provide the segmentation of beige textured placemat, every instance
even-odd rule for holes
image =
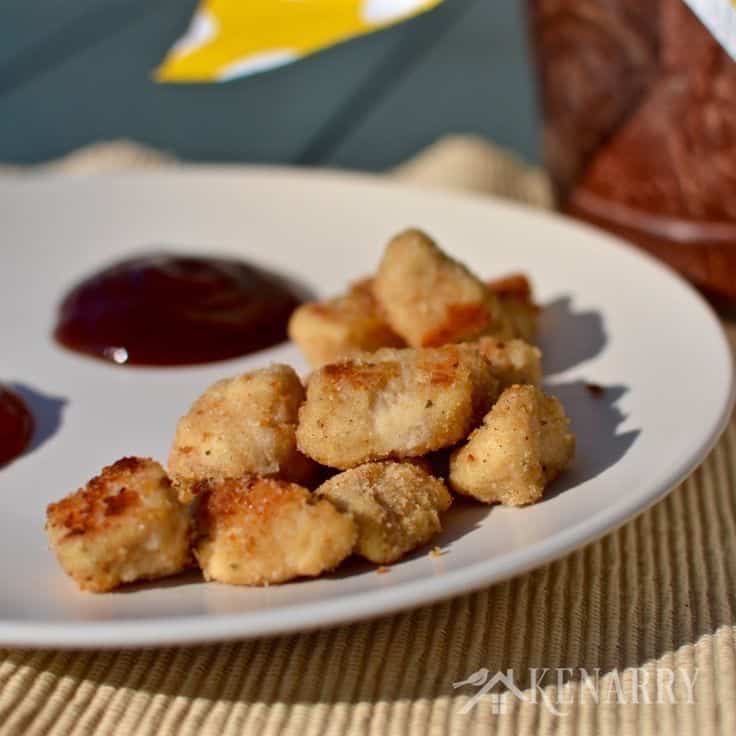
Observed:
[[[721,441],[700,469],[664,501],[614,534],[548,567],[472,595],[389,618],[308,634],[196,648],[73,654],[48,651],[0,651],[0,734],[339,734],[656,734],[736,734],[736,427],[733,421]],[[432,185],[454,184],[465,167],[474,186],[542,204],[551,202],[544,178],[485,144],[454,139],[441,143],[398,171],[400,177],[419,176]],[[77,170],[95,169],[96,156],[108,170],[133,165],[141,159],[158,165],[157,155],[126,143],[77,154],[67,165]]]

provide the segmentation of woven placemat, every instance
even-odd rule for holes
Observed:
[[[312,633],[240,643],[159,650],[88,653],[0,651],[0,734],[341,734],[656,734],[736,734],[736,421],[732,424],[702,467],[662,502],[615,533],[558,562],[481,592],[388,618]],[[440,143],[394,173],[437,186],[471,181],[477,187],[545,206],[551,201],[544,178],[493,148],[474,140],[454,139]],[[135,165],[138,155],[150,165],[163,165],[153,152],[124,143],[94,151],[107,170]],[[74,170],[99,170],[90,151],[77,154],[67,165]]]

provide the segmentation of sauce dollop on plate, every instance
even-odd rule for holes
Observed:
[[[61,346],[118,364],[167,366],[205,363],[245,355],[285,341],[288,319],[300,300],[283,280],[275,275],[238,260],[216,257],[188,256],[157,252],[126,259],[114,264],[85,279],[69,292],[61,304],[54,336]]]
[[[0,467],[24,452],[30,442],[33,432],[33,418],[31,412],[20,397],[0,384]]]

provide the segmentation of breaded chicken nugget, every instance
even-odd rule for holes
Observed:
[[[478,360],[476,350],[472,350],[466,355],[465,344],[451,345],[440,348],[424,349],[403,349],[383,348],[371,353],[363,353],[353,356],[358,360],[362,359],[368,362],[416,361],[422,370],[435,371],[434,379],[437,380],[438,360],[440,372],[447,370],[447,360],[454,370],[455,362],[458,358],[463,368],[468,370],[472,392],[473,412],[478,418],[482,417],[500,394],[500,387],[491,367],[489,372],[489,361],[481,354],[484,360]]]
[[[180,572],[190,561],[190,518],[188,509],[179,502],[162,467],[154,460],[129,457],[107,467],[84,487],[47,508],[46,530],[53,550],[65,572],[75,580],[81,589],[96,592],[104,592],[136,580],[158,578]]]
[[[480,353],[490,364],[493,374],[499,382],[502,390],[516,384],[526,384],[539,385],[542,379],[541,352],[538,348],[518,339],[506,340],[501,340],[491,337],[482,337],[475,343]]]
[[[283,481],[251,477],[212,484],[201,496],[196,506],[195,519],[197,534],[194,551],[206,579],[237,585],[265,585],[284,582],[298,576],[315,576],[336,566],[352,552],[357,536],[356,527],[350,514],[339,511],[327,500],[316,496],[300,486]]]
[[[561,402],[555,397],[538,390],[541,429],[540,436],[540,452],[545,481],[549,483],[555,479],[571,465],[575,452],[576,440],[571,428],[571,423]]]
[[[485,284],[498,298],[504,318],[504,322],[508,325],[508,333],[510,337],[520,338],[528,342],[533,342],[537,333],[540,308],[534,301],[531,284],[525,274],[516,273],[489,281]]]
[[[339,509],[351,513],[357,525],[358,535],[355,552],[376,564],[389,564],[398,560],[412,550],[426,543],[441,530],[440,512],[447,510],[451,504],[451,498],[444,483],[412,463],[379,462],[362,465],[334,476],[317,489],[317,494],[328,499]]]
[[[295,435],[299,407],[304,398],[304,389],[299,378],[291,367],[277,364],[270,367],[250,372],[234,378],[221,380],[208,388],[179,422],[169,458],[169,471],[183,501],[191,500],[193,487],[203,488],[201,481],[238,478],[244,475],[262,475],[307,483],[315,471],[314,464],[297,451]]]
[[[507,327],[502,321],[501,309],[495,295],[463,265],[447,256],[427,235],[418,230],[412,229],[399,234],[387,245],[374,282],[374,293],[389,324],[410,345],[416,347],[436,346],[473,339],[486,334],[507,333]]]
[[[530,281],[526,274],[520,272],[516,272],[487,280],[486,285],[491,290],[501,299],[511,298],[530,303],[533,303],[533,289]]]
[[[561,402],[530,385],[517,385],[506,389],[486,417],[482,426],[471,434],[466,444],[451,455],[449,482],[452,490],[487,503],[500,502],[504,504],[518,506],[535,502],[541,498],[546,484],[552,480],[571,463],[574,452],[575,440]]]
[[[416,457],[453,444],[464,438],[478,423],[498,395],[498,388],[487,361],[476,351],[451,345],[433,349],[385,349],[372,354],[324,366],[311,375],[307,388],[307,399],[300,409],[297,439],[300,450],[324,465],[344,469],[374,460]]]
[[[379,311],[372,289],[372,279],[364,279],[352,285],[347,294],[324,301],[304,304],[294,311],[289,323],[289,337],[303,352],[312,366],[316,367],[349,356],[358,351],[373,351],[382,347],[400,347],[405,343],[389,326]]]

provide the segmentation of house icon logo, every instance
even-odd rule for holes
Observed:
[[[521,687],[517,684],[513,668],[492,673],[486,668],[480,668],[467,677],[452,684],[453,689],[474,688],[476,692],[470,697],[464,698],[458,713],[469,714],[481,700],[485,700],[494,715],[506,714],[515,701],[546,707],[548,712],[556,716],[566,716],[570,711],[563,707],[582,700],[598,703],[670,703],[683,702],[692,705],[695,701],[695,683],[698,673],[697,669],[690,673],[684,668],[658,668],[653,673],[643,670],[633,669],[628,673],[629,681],[624,683],[621,672],[615,671],[606,673],[603,677],[598,667],[591,672],[583,668],[529,668],[529,677],[520,680]],[[677,700],[675,684],[679,680],[681,702]],[[548,675],[552,675],[546,684],[544,680]]]
[[[473,686],[479,689],[474,696],[467,701],[460,710],[460,713],[467,714],[474,708],[481,699],[486,698],[490,701],[492,713],[498,715],[507,713],[508,707],[508,701],[510,697],[514,697],[521,701],[527,701],[528,699],[524,692],[515,685],[513,670],[509,669],[505,673],[500,671],[491,676],[489,670],[485,668],[480,668],[464,680],[453,683],[453,688],[457,689],[464,686]],[[499,691],[493,691],[497,688],[503,688]]]

